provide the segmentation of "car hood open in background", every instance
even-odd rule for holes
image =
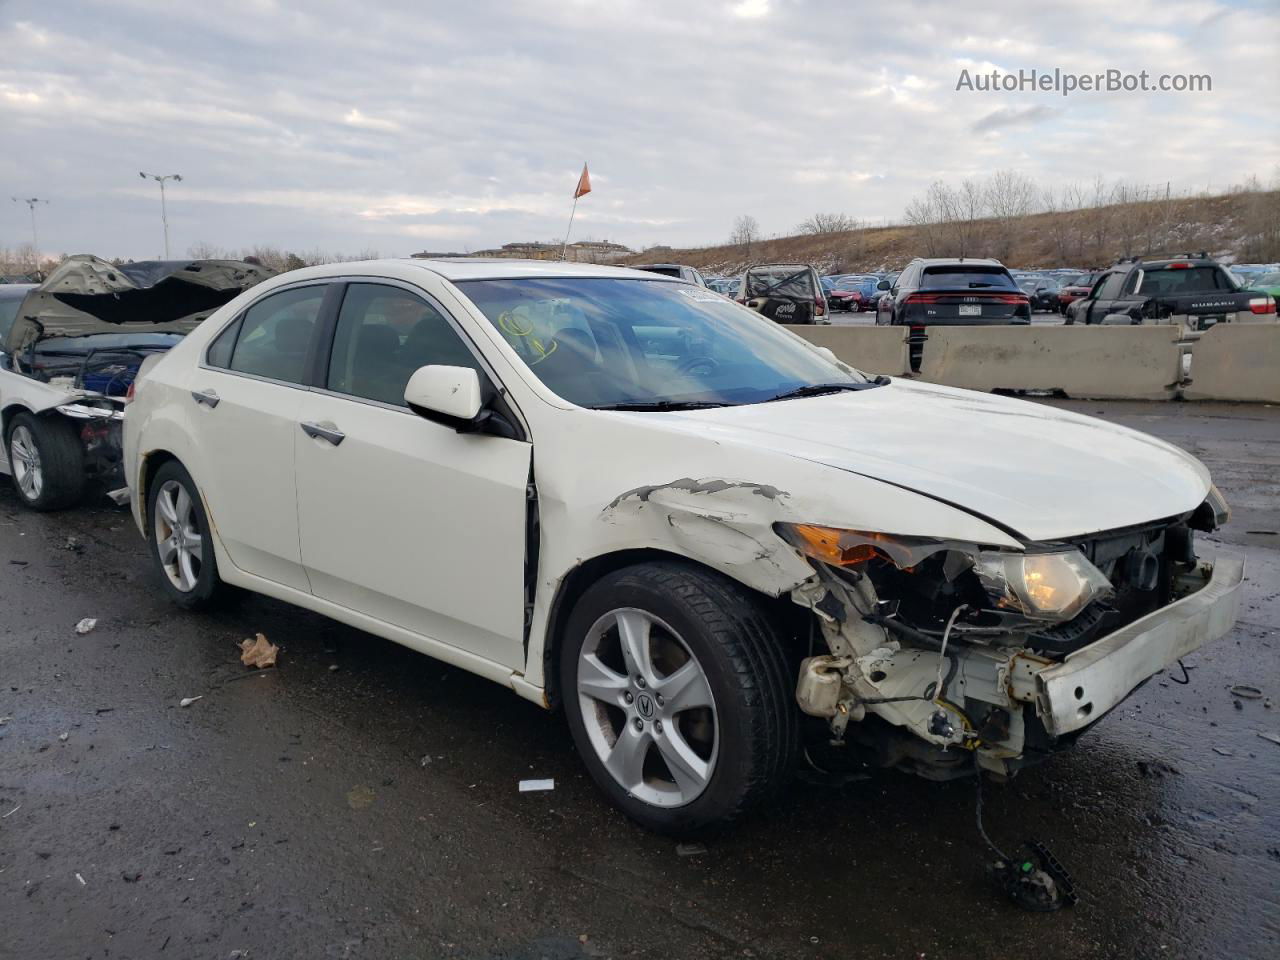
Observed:
[[[16,354],[34,342],[51,337],[69,337],[121,332],[122,326],[145,325],[147,333],[166,332],[188,333],[212,312],[251,286],[273,275],[273,271],[259,265],[230,260],[139,261],[118,266],[89,254],[69,257],[24,298],[3,349]]]
[[[1194,510],[1206,497],[1211,483],[1206,469],[1193,458],[1163,441],[1107,422],[1024,401],[926,384],[896,380],[882,387],[810,398],[672,414],[641,414],[715,442],[750,445],[845,470],[918,492],[999,524],[1031,541],[1058,540],[1154,521]],[[765,476],[742,479],[769,481]]]

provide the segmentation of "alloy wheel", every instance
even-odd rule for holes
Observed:
[[[10,436],[9,459],[14,478],[24,497],[30,501],[36,501],[40,496],[44,487],[44,479],[39,450],[27,425],[20,425],[15,427]]]
[[[193,500],[184,486],[176,480],[168,480],[159,489],[155,503],[154,534],[158,555],[162,568],[174,587],[186,594],[197,586],[203,562],[203,538]]]
[[[719,727],[714,698],[705,673],[685,641],[670,626],[648,612],[632,607],[607,612],[589,629],[579,655],[577,677],[579,704],[588,738],[604,768],[631,796],[660,807],[680,807],[695,800],[708,786],[717,760]]]

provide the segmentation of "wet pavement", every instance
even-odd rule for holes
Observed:
[[[1258,735],[1280,733],[1280,408],[1056,401],[1169,438],[1205,459],[1236,513],[1220,545],[1246,554],[1250,565],[1241,622],[1228,637],[1188,659],[1189,685],[1157,676],[1067,753],[984,792],[988,833],[1006,849],[1031,836],[1044,840],[1072,872],[1083,899],[1077,907],[1046,915],[1025,913],[997,894],[983,874],[987,855],[974,826],[974,783],[933,784],[890,772],[841,785],[801,782],[694,855],[680,856],[675,842],[643,831],[606,806],[582,772],[563,722],[497,686],[398,646],[271,600],[246,595],[216,614],[184,614],[162,599],[130,516],[107,502],[52,516],[23,512],[7,484],[0,493],[0,953],[3,958],[547,957],[1082,958],[1176,957],[1273,958],[1280,954],[1280,745]],[[237,642],[259,631],[281,646],[279,668],[257,672],[241,666]],[[1231,696],[1233,684],[1258,686],[1277,706]],[[519,794],[520,778],[555,778],[553,792]],[[86,636],[73,629],[84,616],[99,620]]]

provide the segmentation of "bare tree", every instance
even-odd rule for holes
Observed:
[[[837,213],[816,213],[800,224],[797,229],[798,233],[809,235],[818,235],[853,231],[858,228],[859,224],[855,219],[845,214]]]
[[[1004,169],[994,172],[985,187],[986,208],[991,217],[993,234],[990,245],[995,256],[1003,261],[1011,256],[1024,218],[1034,211],[1038,192],[1035,183],[1026,175],[1013,170]]]
[[[736,218],[730,240],[732,244],[741,247],[744,257],[749,257],[752,244],[760,239],[760,229],[758,221],[751,215],[741,215]]]
[[[927,255],[931,257],[936,256],[941,252],[942,236],[941,224],[943,215],[939,200],[940,195],[946,193],[948,188],[939,181],[934,183],[924,195],[912,199],[905,211],[905,221],[913,227],[918,240],[923,246]]]
[[[230,259],[229,251],[207,241],[197,241],[188,248],[188,257],[192,259]]]

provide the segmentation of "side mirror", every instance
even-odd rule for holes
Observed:
[[[414,412],[429,419],[435,419],[433,415],[468,424],[477,418],[483,406],[479,376],[473,368],[438,365],[428,365],[417,369],[408,380],[404,392],[404,400]]]
[[[881,290],[889,290],[891,286],[888,280],[882,280],[877,283],[876,289]]]
[[[429,365],[418,368],[407,381],[403,398],[412,411],[423,418],[452,428],[459,433],[480,433],[510,439],[522,439],[523,435],[504,412],[505,408],[500,397],[490,387],[488,400],[478,372],[474,368],[440,365]]]

